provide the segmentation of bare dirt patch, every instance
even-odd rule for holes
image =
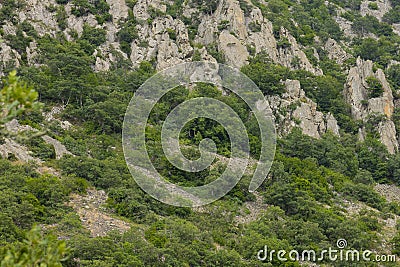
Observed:
[[[103,190],[89,189],[87,191],[87,195],[84,196],[76,194],[72,194],[70,202],[67,204],[70,206],[76,211],[80,218],[84,227],[91,231],[90,232],[92,237],[98,237],[105,236],[111,231],[118,231],[121,233],[128,231],[130,228],[130,224],[122,220],[115,218],[111,217],[111,213],[109,215],[103,206],[108,198],[106,193]]]

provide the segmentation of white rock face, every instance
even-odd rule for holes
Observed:
[[[240,8],[239,1],[231,0],[225,0],[224,5],[220,5],[221,9],[216,11],[221,13],[219,15],[220,21],[229,21],[229,26],[232,31],[232,32],[237,38],[241,40],[245,40],[246,39],[248,35],[247,30],[245,23],[245,18],[243,10]]]
[[[47,7],[51,5],[56,5],[56,2],[53,0],[26,0],[25,3],[24,12],[19,12],[19,18],[21,22],[27,20],[33,26],[40,36],[44,36],[45,34],[49,34],[55,36],[56,31],[58,28],[57,22],[53,13],[49,11]]]
[[[280,34],[284,38],[286,38],[289,42],[291,44],[289,48],[280,48],[278,51],[278,63],[290,68],[293,68],[293,62],[296,58],[299,62],[299,69],[303,69],[312,73],[316,75],[323,75],[322,70],[317,68],[313,67],[306,55],[301,49],[300,45],[298,44],[296,40],[286,29],[282,28]]]
[[[322,134],[330,131],[336,135],[339,135],[339,127],[336,120],[332,114],[324,114],[317,110],[317,104],[305,96],[305,92],[301,89],[300,82],[296,80],[288,80],[285,82],[286,88],[286,92],[281,97],[277,96],[271,96],[267,98],[272,108],[276,123],[278,124],[278,133],[281,137],[287,134],[292,130],[292,128],[297,126],[301,128],[304,134],[316,138],[320,138]]]
[[[222,84],[222,80],[218,72],[219,72],[219,66],[213,63],[209,64],[210,63],[206,63],[201,67],[203,68],[198,68],[191,70],[192,75],[190,76],[190,80],[192,83],[202,81],[211,81],[215,84],[217,85],[221,85]]]
[[[396,137],[396,130],[394,122],[390,120],[380,122],[378,127],[378,131],[381,137],[380,139],[383,144],[386,145],[387,149],[388,149],[389,153],[393,154],[397,152],[399,149],[399,145],[398,141]]]
[[[246,64],[249,53],[245,51],[249,45],[255,48],[256,53],[264,52],[268,54],[272,61],[276,63],[281,64],[292,69],[299,68],[307,70],[316,75],[323,75],[322,70],[313,66],[296,40],[286,29],[282,28],[280,36],[288,39],[291,45],[287,48],[277,48],[277,41],[273,33],[272,23],[263,17],[260,8],[254,7],[246,18],[237,1],[233,0],[222,0],[213,15],[204,16],[199,26],[198,33],[195,42],[207,45],[218,43],[218,47],[225,53],[227,63],[238,68]],[[259,30],[252,29],[249,25],[259,25]],[[299,60],[299,66],[292,66],[295,59]],[[218,27],[225,24],[224,30]],[[230,44],[230,49],[227,44]],[[235,48],[238,51],[234,52]]]
[[[150,18],[150,16],[148,12],[149,7],[159,10],[164,13],[166,12],[166,6],[164,2],[160,0],[138,0],[138,1],[134,7],[133,10],[134,15],[137,19],[142,20],[146,20]]]
[[[264,52],[268,54],[271,59],[275,62],[278,62],[278,57],[277,42],[273,34],[273,27],[271,22],[263,18],[259,9],[254,9],[251,13],[251,19],[250,23],[259,23],[261,26],[261,32],[250,32],[248,39],[248,44],[252,45],[256,48],[256,53]]]
[[[215,12],[211,15],[206,15],[203,17],[198,29],[198,35],[195,40],[196,42],[201,43],[205,45],[211,44],[218,41],[218,35],[222,31],[218,27],[222,22],[226,23],[227,30],[235,35],[239,40],[244,41],[248,36],[243,10],[241,9],[238,1],[232,0],[221,0]]]
[[[339,132],[340,128],[336,119],[331,113],[329,113],[325,115],[325,119],[326,123],[327,131],[331,131],[334,134],[338,136],[341,134]]]
[[[39,66],[41,65],[37,64],[37,60],[36,60],[38,56],[37,48],[37,44],[36,41],[34,41],[30,43],[29,47],[26,48],[27,58],[28,64],[32,66]]]
[[[138,65],[142,60],[150,60],[155,56],[157,60],[157,69],[161,70],[175,65],[190,60],[190,56],[193,52],[193,49],[190,44],[187,29],[182,21],[178,19],[174,19],[167,15],[165,18],[158,18],[154,20],[151,26],[138,27],[140,38],[132,43],[132,51],[130,58],[134,66]],[[140,41],[147,41],[147,47],[140,46]],[[174,33],[175,37],[174,41],[170,36],[169,31]]]
[[[111,64],[109,63],[110,62],[99,57],[96,57],[95,67],[94,65],[94,67],[95,71],[99,72],[103,71],[107,71],[111,68]]]
[[[10,65],[12,66],[19,67],[20,65],[19,61],[21,58],[17,51],[16,51],[2,41],[0,39],[0,56],[1,60],[0,67],[0,77],[5,76],[5,73],[3,73],[3,70]]]
[[[344,94],[345,99],[351,106],[352,117],[357,120],[367,121],[370,114],[374,113],[383,115],[387,118],[387,122],[381,122],[378,130],[381,135],[381,141],[388,149],[389,153],[394,153],[398,151],[399,145],[396,136],[396,130],[392,121],[390,120],[394,111],[394,100],[391,88],[382,70],[378,69],[375,73],[373,70],[373,65],[372,61],[364,61],[359,58],[358,57],[356,66],[350,69],[345,87]],[[368,89],[369,85],[366,81],[368,77],[375,77],[380,81],[383,87],[383,93],[381,97],[369,98],[368,93]]]
[[[328,58],[332,60],[335,60],[338,64],[342,64],[348,59],[352,57],[346,53],[343,49],[334,39],[329,38],[326,43],[324,47],[324,48],[328,53]]]
[[[199,19],[200,23],[194,42],[189,40],[188,33],[188,27],[181,21],[167,15],[158,17],[149,25],[150,9],[166,13],[166,3],[160,0],[138,0],[132,10],[133,14],[138,22],[137,29],[140,37],[131,44],[132,53],[128,55],[121,51],[117,36],[120,27],[119,23],[128,17],[129,9],[124,0],[107,0],[113,20],[99,26],[94,14],[89,14],[81,17],[77,17],[71,14],[72,4],[68,3],[65,7],[67,18],[67,28],[63,31],[68,41],[73,41],[70,31],[77,32],[79,37],[82,33],[84,24],[106,29],[106,42],[98,47],[95,53],[96,60],[93,67],[95,71],[106,71],[113,67],[117,59],[116,55],[126,60],[130,60],[135,68],[142,60],[151,60],[155,58],[158,70],[183,62],[190,61],[194,50],[193,44],[211,45],[225,55],[227,64],[239,68],[247,63],[249,55],[248,47],[254,47],[256,53],[266,52],[273,62],[292,68],[293,59],[299,59],[299,68],[303,68],[317,75],[323,74],[321,70],[312,65],[293,36],[287,30],[282,30],[282,35],[290,40],[291,46],[285,49],[277,49],[277,43],[274,36],[271,22],[264,18],[260,9],[256,7],[248,0],[248,5],[253,8],[245,15],[237,0],[221,0],[213,14],[198,14],[196,9],[185,3],[183,9],[186,16]],[[26,0],[26,6],[19,13],[20,21],[29,20],[41,36],[48,33],[53,36],[60,30],[56,18],[56,13],[50,10],[60,6],[53,0]],[[16,60],[13,65],[19,66],[20,56],[3,45],[3,58]],[[27,48],[28,62],[34,65],[37,55],[36,51],[38,47],[34,44]],[[15,34],[15,26],[9,23],[3,26],[4,34]],[[167,37],[166,31],[173,29],[176,33],[176,40]],[[202,57],[215,61],[210,54],[202,50]],[[227,24],[225,29],[219,28],[223,24]],[[258,30],[254,29],[254,25],[259,25]]]
[[[68,121],[63,121],[56,118],[56,116],[60,114],[64,109],[64,107],[60,106],[54,106],[51,110],[51,111],[47,113],[43,113],[43,117],[44,116],[46,121],[49,122],[54,121],[58,122],[61,128],[65,130],[69,130],[74,126]]]
[[[39,159],[32,156],[30,151],[25,147],[6,137],[4,144],[0,145],[0,155],[4,158],[6,158],[12,154],[19,160],[23,162],[27,162],[32,161],[38,163],[43,163],[43,161]],[[72,155],[61,142],[47,135],[43,135],[41,138],[48,144],[53,146],[56,154],[56,159],[60,159],[63,155]],[[38,130],[27,125],[22,125],[15,119],[5,124],[5,128],[10,132],[15,133],[23,132],[27,131],[38,132]],[[53,111],[52,115],[59,110],[56,106]]]
[[[352,28],[352,22],[340,16],[335,16],[334,18],[336,22],[340,27],[341,29],[347,37],[353,38],[357,36],[353,31]]]
[[[179,51],[178,47],[174,42],[170,41],[168,37],[164,35],[165,39],[166,40],[162,40],[159,44],[158,47],[157,62],[158,62],[157,66],[158,70],[161,70],[178,64],[183,62],[179,57]]]
[[[14,155],[19,161],[24,162],[30,162],[41,163],[43,162],[39,159],[35,158],[32,156],[30,151],[25,147],[21,145],[10,139],[5,139],[5,143],[1,145],[0,146],[0,154],[2,158],[7,158],[12,155]]]
[[[396,24],[391,25],[393,26],[394,33],[397,33],[395,34],[400,35],[400,23]]]
[[[59,141],[53,138],[46,135],[41,138],[46,142],[46,143],[52,145],[54,148],[56,156],[56,159],[60,159],[65,155],[72,155],[72,153],[68,151],[64,145]]]
[[[67,29],[63,30],[67,40],[73,41],[70,31],[75,31],[81,36],[85,22],[93,27],[106,29],[106,42],[97,47],[93,55],[95,59],[94,70],[100,72],[112,69],[119,60],[131,61],[133,68],[144,60],[155,60],[158,71],[183,62],[191,61],[195,50],[200,53],[200,59],[216,62],[210,53],[210,47],[224,55],[227,64],[239,68],[248,63],[249,54],[265,52],[273,62],[294,69],[304,69],[316,75],[323,75],[322,70],[312,64],[303,51],[305,49],[285,27],[280,30],[279,37],[287,39],[290,43],[285,47],[277,47],[277,40],[274,34],[272,23],[262,15],[262,11],[248,0],[249,10],[245,12],[241,9],[239,0],[221,0],[213,14],[203,14],[185,2],[183,12],[185,16],[199,22],[197,33],[193,40],[189,40],[188,27],[184,22],[165,14],[156,18],[150,18],[151,8],[166,13],[168,1],[156,0],[138,0],[131,10],[138,23],[136,27],[139,37],[131,43],[131,54],[127,55],[121,49],[117,35],[123,21],[127,19],[130,11],[124,0],[106,0],[110,7],[110,13],[114,20],[99,26],[94,14],[90,14],[82,17],[77,17],[71,14],[71,2],[65,6],[67,17]],[[380,124],[377,130],[381,133],[381,140],[392,153],[398,149],[394,124],[390,119],[393,113],[395,102],[389,85],[382,70],[373,71],[372,62],[357,59],[357,67],[350,69],[344,92],[346,100],[350,105],[353,118],[365,121],[371,113],[383,114],[389,119]],[[306,134],[318,138],[322,134],[329,130],[338,135],[339,131],[336,119],[330,114],[323,114],[317,110],[316,104],[306,97],[298,81],[285,81],[287,92],[281,97],[269,97],[271,101],[282,134],[289,132],[295,126],[301,127]],[[51,6],[59,7],[55,0],[25,0],[26,4],[18,14],[19,20],[31,23],[41,37],[46,34],[53,36],[60,30],[56,18],[56,13],[51,11]],[[21,56],[4,41],[0,41],[0,55],[2,59],[0,66],[0,76],[4,75],[3,70],[10,65],[20,67]],[[339,43],[331,38],[324,44],[318,41],[327,53],[329,58],[341,64],[351,57],[343,48],[346,43]],[[390,0],[377,0],[378,10],[369,10],[368,5],[369,1],[362,1],[361,10],[362,15],[370,14],[380,19],[390,8]],[[376,77],[383,84],[384,92],[381,97],[369,99],[366,80],[370,76]],[[37,55],[37,44],[34,40],[26,49],[28,65],[38,66]],[[352,23],[338,15],[334,18],[348,37],[354,37],[351,27]],[[15,34],[16,28],[11,22],[7,22],[2,27],[3,35]],[[394,30],[400,34],[400,24],[394,26]],[[338,8],[340,14],[347,10]],[[318,54],[314,49],[314,56],[318,59]],[[62,126],[71,127],[67,124]]]
[[[362,119],[363,120],[367,118],[369,114],[373,112],[385,115],[389,118],[392,116],[394,110],[393,95],[389,84],[382,70],[378,69],[374,74],[373,69],[373,65],[372,61],[364,61],[358,57],[356,66],[350,69],[347,80],[344,93],[346,101],[351,105],[352,114],[353,118],[358,120]],[[381,82],[384,90],[383,95],[380,97],[369,99],[368,94],[368,84],[366,80],[369,77],[375,77]]]
[[[226,31],[224,31],[220,34],[219,39],[219,50],[223,52],[225,56],[228,65],[238,68],[246,64],[249,54],[246,47],[234,36]]]
[[[369,15],[376,17],[379,21],[382,21],[382,17],[388,12],[392,9],[391,4],[389,0],[378,0],[374,1],[363,1],[360,6],[360,12],[362,16]],[[369,8],[369,4],[372,3],[376,3],[378,7],[378,9],[376,10]]]
[[[121,18],[123,19],[128,17],[128,11],[129,9],[124,0],[107,0],[107,2],[110,6],[110,13],[113,17],[113,22],[118,22]]]
[[[315,138],[319,138],[321,132],[326,132],[326,125],[325,125],[323,113],[317,112],[315,103],[302,103],[296,109],[293,113],[293,117],[301,121],[299,125],[302,130],[304,134]]]
[[[88,24],[89,26],[94,27],[98,25],[97,21],[94,15],[90,14],[88,16],[80,17],[76,17],[72,15],[69,16],[67,20],[68,26],[68,28],[64,31],[68,31],[73,30],[77,32],[80,37],[84,29],[83,28],[84,24]],[[67,12],[71,10],[66,7]]]

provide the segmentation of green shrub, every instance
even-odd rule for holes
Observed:
[[[90,13],[91,7],[92,7],[88,0],[73,0],[71,1],[72,5],[71,13],[76,16],[79,17],[84,16]]]
[[[34,157],[37,157],[43,160],[46,160],[55,159],[55,151],[53,146],[49,144],[46,143],[43,139],[39,138],[33,138],[35,139],[30,139],[26,141],[25,145],[27,145],[32,152]]]
[[[392,252],[399,256],[400,256],[400,232],[398,232],[394,238],[392,240],[393,248]]]
[[[368,76],[366,80],[368,84],[369,97],[372,98],[381,97],[384,91],[383,86],[379,79],[371,76],[369,78]]]
[[[241,70],[246,75],[255,82],[262,92],[267,95],[276,94],[281,94],[284,90],[284,85],[280,82],[285,80],[288,78],[289,72],[287,68],[275,64],[270,61],[265,54],[260,54],[250,61],[249,65],[243,66]]]
[[[249,25],[249,29],[254,32],[261,32],[261,25],[259,23],[255,22],[251,22]]]
[[[125,1],[127,5],[130,9],[133,9],[137,2],[137,0],[127,0]]]
[[[225,56],[223,52],[218,50],[218,47],[216,43],[214,43],[206,46],[207,52],[211,55],[216,59],[218,63],[224,64],[226,60],[225,61]]]
[[[118,39],[120,43],[121,49],[124,52],[129,56],[131,53],[131,44],[133,40],[138,39],[138,33],[136,27],[136,21],[133,19],[128,19],[128,21],[127,21],[122,24],[120,29],[117,34]]]
[[[377,3],[375,2],[372,2],[368,3],[368,8],[372,10],[378,10],[379,8]]]
[[[172,6],[171,4],[167,5],[167,9],[166,13],[172,17],[176,19],[176,18],[180,18],[182,14],[183,9],[182,6],[184,4],[184,0],[174,0]]]
[[[102,24],[107,21],[111,21],[113,17],[109,13],[110,6],[109,5],[106,1],[107,0],[97,0],[92,2],[87,0],[72,0],[72,6],[71,13],[76,16],[79,17],[88,15],[90,13],[95,15],[97,20],[99,24]]]
[[[170,39],[174,41],[176,41],[177,37],[177,35],[175,30],[171,28],[167,28],[167,32],[169,36]]]
[[[201,61],[202,57],[201,59],[201,55],[200,51],[196,49],[193,54],[192,59],[192,61]]]
[[[0,10],[0,24],[1,26],[5,24],[4,23],[8,21],[13,23],[14,25],[17,21],[16,20],[16,13],[18,6],[18,4],[16,0],[4,0],[6,1],[2,1],[2,6]]]
[[[383,21],[391,24],[400,23],[400,5],[395,7],[394,7],[386,13],[385,13],[383,17]]]
[[[19,53],[24,61],[28,60],[27,59],[26,48],[29,46],[30,42],[31,42],[38,38],[38,35],[36,31],[31,24],[30,24],[26,21],[25,21],[17,25],[16,34],[14,35],[10,34],[4,37],[9,43],[9,45]]]
[[[220,31],[220,32],[229,28],[230,24],[231,23],[227,20],[222,20],[218,26],[218,31]]]
[[[0,260],[1,266],[50,266],[59,267],[63,266],[62,263],[66,261],[70,252],[70,248],[67,246],[65,241],[59,241],[56,237],[51,235],[45,236],[41,233],[41,229],[36,226],[26,234],[26,238],[23,243],[15,245],[10,248],[4,248],[0,250]]]
[[[394,90],[400,90],[400,64],[398,65],[394,65],[392,66],[386,71],[387,77]]]
[[[277,45],[277,47],[280,48],[287,48],[291,46],[291,44],[287,38],[286,37],[282,37],[278,40]]]
[[[245,0],[239,0],[240,7],[243,11],[245,16],[249,16],[252,10],[252,6]]]
[[[96,47],[102,44],[106,41],[106,30],[104,29],[92,27],[87,24],[84,24],[83,29],[83,31],[81,37],[82,40],[86,40],[87,41],[92,45],[96,46]]]
[[[57,9],[56,16],[56,20],[61,30],[65,30],[66,29],[68,25],[67,20],[67,14],[64,7],[63,6],[59,6]]]
[[[342,192],[344,196],[358,200],[366,203],[373,207],[378,209],[382,209],[385,203],[384,199],[380,196],[374,191],[373,187],[361,184],[357,184],[357,185],[350,183],[345,183],[344,186],[341,191]]]

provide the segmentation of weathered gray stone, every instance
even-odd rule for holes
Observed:
[[[6,68],[10,66],[15,66],[13,67],[18,68],[20,65],[19,60],[21,60],[21,58],[17,51],[16,51],[6,44],[4,42],[0,41],[0,55],[1,59],[0,68],[0,77],[7,75],[2,71]]]
[[[3,158],[7,158],[12,155],[14,155],[19,161],[27,163],[28,162],[42,163],[43,162],[39,159],[32,156],[30,151],[24,146],[21,145],[10,139],[6,138],[3,142],[5,143],[0,145],[0,154]]]
[[[55,35],[57,28],[58,30],[58,25],[54,15],[49,11],[47,7],[51,5],[55,5],[56,4],[54,0],[26,0],[24,4],[24,11],[19,13],[19,18],[21,22],[27,20],[35,29],[40,36],[44,36],[45,34],[49,34],[53,36]]]
[[[117,23],[120,19],[123,19],[128,17],[128,11],[129,9],[124,0],[107,0],[107,2],[110,6],[110,13],[113,17],[113,21]]]
[[[228,32],[224,31],[220,34],[219,39],[219,50],[223,52],[228,65],[230,65],[234,67],[239,68],[244,65],[247,61],[249,54],[246,47],[234,36]]]
[[[347,54],[339,44],[333,39],[329,38],[326,43],[324,47],[324,48],[328,53],[329,60],[330,59],[334,60],[339,64],[343,64],[346,60],[350,58],[351,56]]]
[[[310,72],[316,75],[323,75],[322,70],[312,65],[306,55],[302,50],[296,39],[291,35],[287,29],[281,27],[280,35],[288,40],[291,46],[287,48],[278,48],[278,62],[283,65],[290,68],[294,69],[293,62],[297,57],[298,60],[299,68]]]
[[[364,61],[358,57],[356,66],[350,69],[345,87],[344,94],[345,99],[351,107],[351,112],[354,119],[359,120],[367,121],[371,113],[385,115],[387,122],[381,122],[379,129],[382,143],[386,145],[390,153],[393,153],[398,150],[398,144],[396,136],[396,130],[392,121],[390,120],[394,111],[394,99],[391,88],[387,80],[383,71],[379,68],[375,73],[373,70],[373,65],[372,61]],[[368,93],[368,89],[369,85],[366,81],[368,77],[373,77],[378,79],[381,83],[383,88],[383,92],[382,96],[374,98],[369,98]]]
[[[0,152],[5,158],[9,153],[13,154],[20,160],[25,162],[32,161],[38,162],[42,162],[40,159],[34,158],[30,155],[30,153],[27,148],[21,145],[10,139],[6,139],[6,143],[2,146],[0,146]],[[41,138],[48,144],[52,145],[54,147],[57,159],[59,159],[64,155],[72,155],[61,142],[47,135],[43,135]],[[5,124],[5,128],[10,132],[15,133],[27,132],[28,131],[34,132],[38,132],[38,130],[28,125],[22,125],[15,119]],[[53,116],[59,109],[55,107],[51,116]]]
[[[360,12],[362,16],[369,15],[375,17],[380,21],[382,21],[383,16],[392,9],[391,4],[389,0],[378,0],[370,1],[366,0],[368,1],[363,1],[360,6]],[[369,3],[376,3],[378,7],[378,9],[376,10],[369,8]]]
[[[68,151],[64,145],[59,141],[55,139],[50,137],[50,136],[45,135],[41,137],[46,143],[52,145],[54,148],[56,156],[56,159],[60,159],[65,155],[72,155],[72,153]]]
[[[277,96],[273,96],[267,97],[274,115],[278,130],[278,134],[281,136],[288,134],[292,129],[292,128],[297,126],[301,128],[304,134],[308,135],[315,138],[320,138],[322,134],[326,133],[327,131],[331,131],[334,135],[339,135],[339,127],[336,120],[332,114],[324,114],[317,110],[317,104],[305,96],[305,92],[301,88],[300,82],[297,80],[285,80],[286,91],[281,97]]]

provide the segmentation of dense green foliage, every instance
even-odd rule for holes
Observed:
[[[18,244],[16,247],[4,248],[0,251],[0,257],[2,258],[1,265],[6,267],[25,266],[47,266],[62,267],[62,262],[66,261],[69,250],[66,246],[66,241],[57,241],[56,236],[49,236],[43,237],[40,232],[40,228],[36,227],[27,233],[26,239],[23,244]]]
[[[138,38],[138,35],[136,27],[136,22],[134,18],[133,19],[133,14],[130,13],[129,16],[128,20],[123,23],[122,22],[121,28],[118,33],[117,36],[118,36],[122,51],[128,54],[129,56],[131,53],[131,45],[132,41]]]
[[[97,20],[99,24],[103,24],[104,22],[112,20],[112,16],[109,13],[110,6],[108,4],[105,0],[87,1],[89,0],[74,0],[68,1],[70,0],[67,1],[72,3],[72,8],[71,13],[76,16],[79,17],[86,15],[90,13],[95,15]]]
[[[16,71],[12,71],[7,78],[3,80],[3,87],[0,91],[0,138],[1,142],[4,142],[4,137],[16,135],[6,129],[5,124],[18,117],[19,116],[25,116],[30,113],[39,112],[41,104],[37,102],[38,94],[32,87],[28,86],[25,82],[21,81],[19,77],[16,76]]]
[[[399,90],[400,88],[400,65],[394,65],[389,68],[388,67],[387,73],[389,80],[391,82],[391,86],[392,84],[394,90]]]
[[[381,83],[377,78],[373,77],[368,77],[366,81],[367,81],[369,88],[369,97],[371,98],[378,97],[382,96],[383,91],[384,91],[383,87]]]

